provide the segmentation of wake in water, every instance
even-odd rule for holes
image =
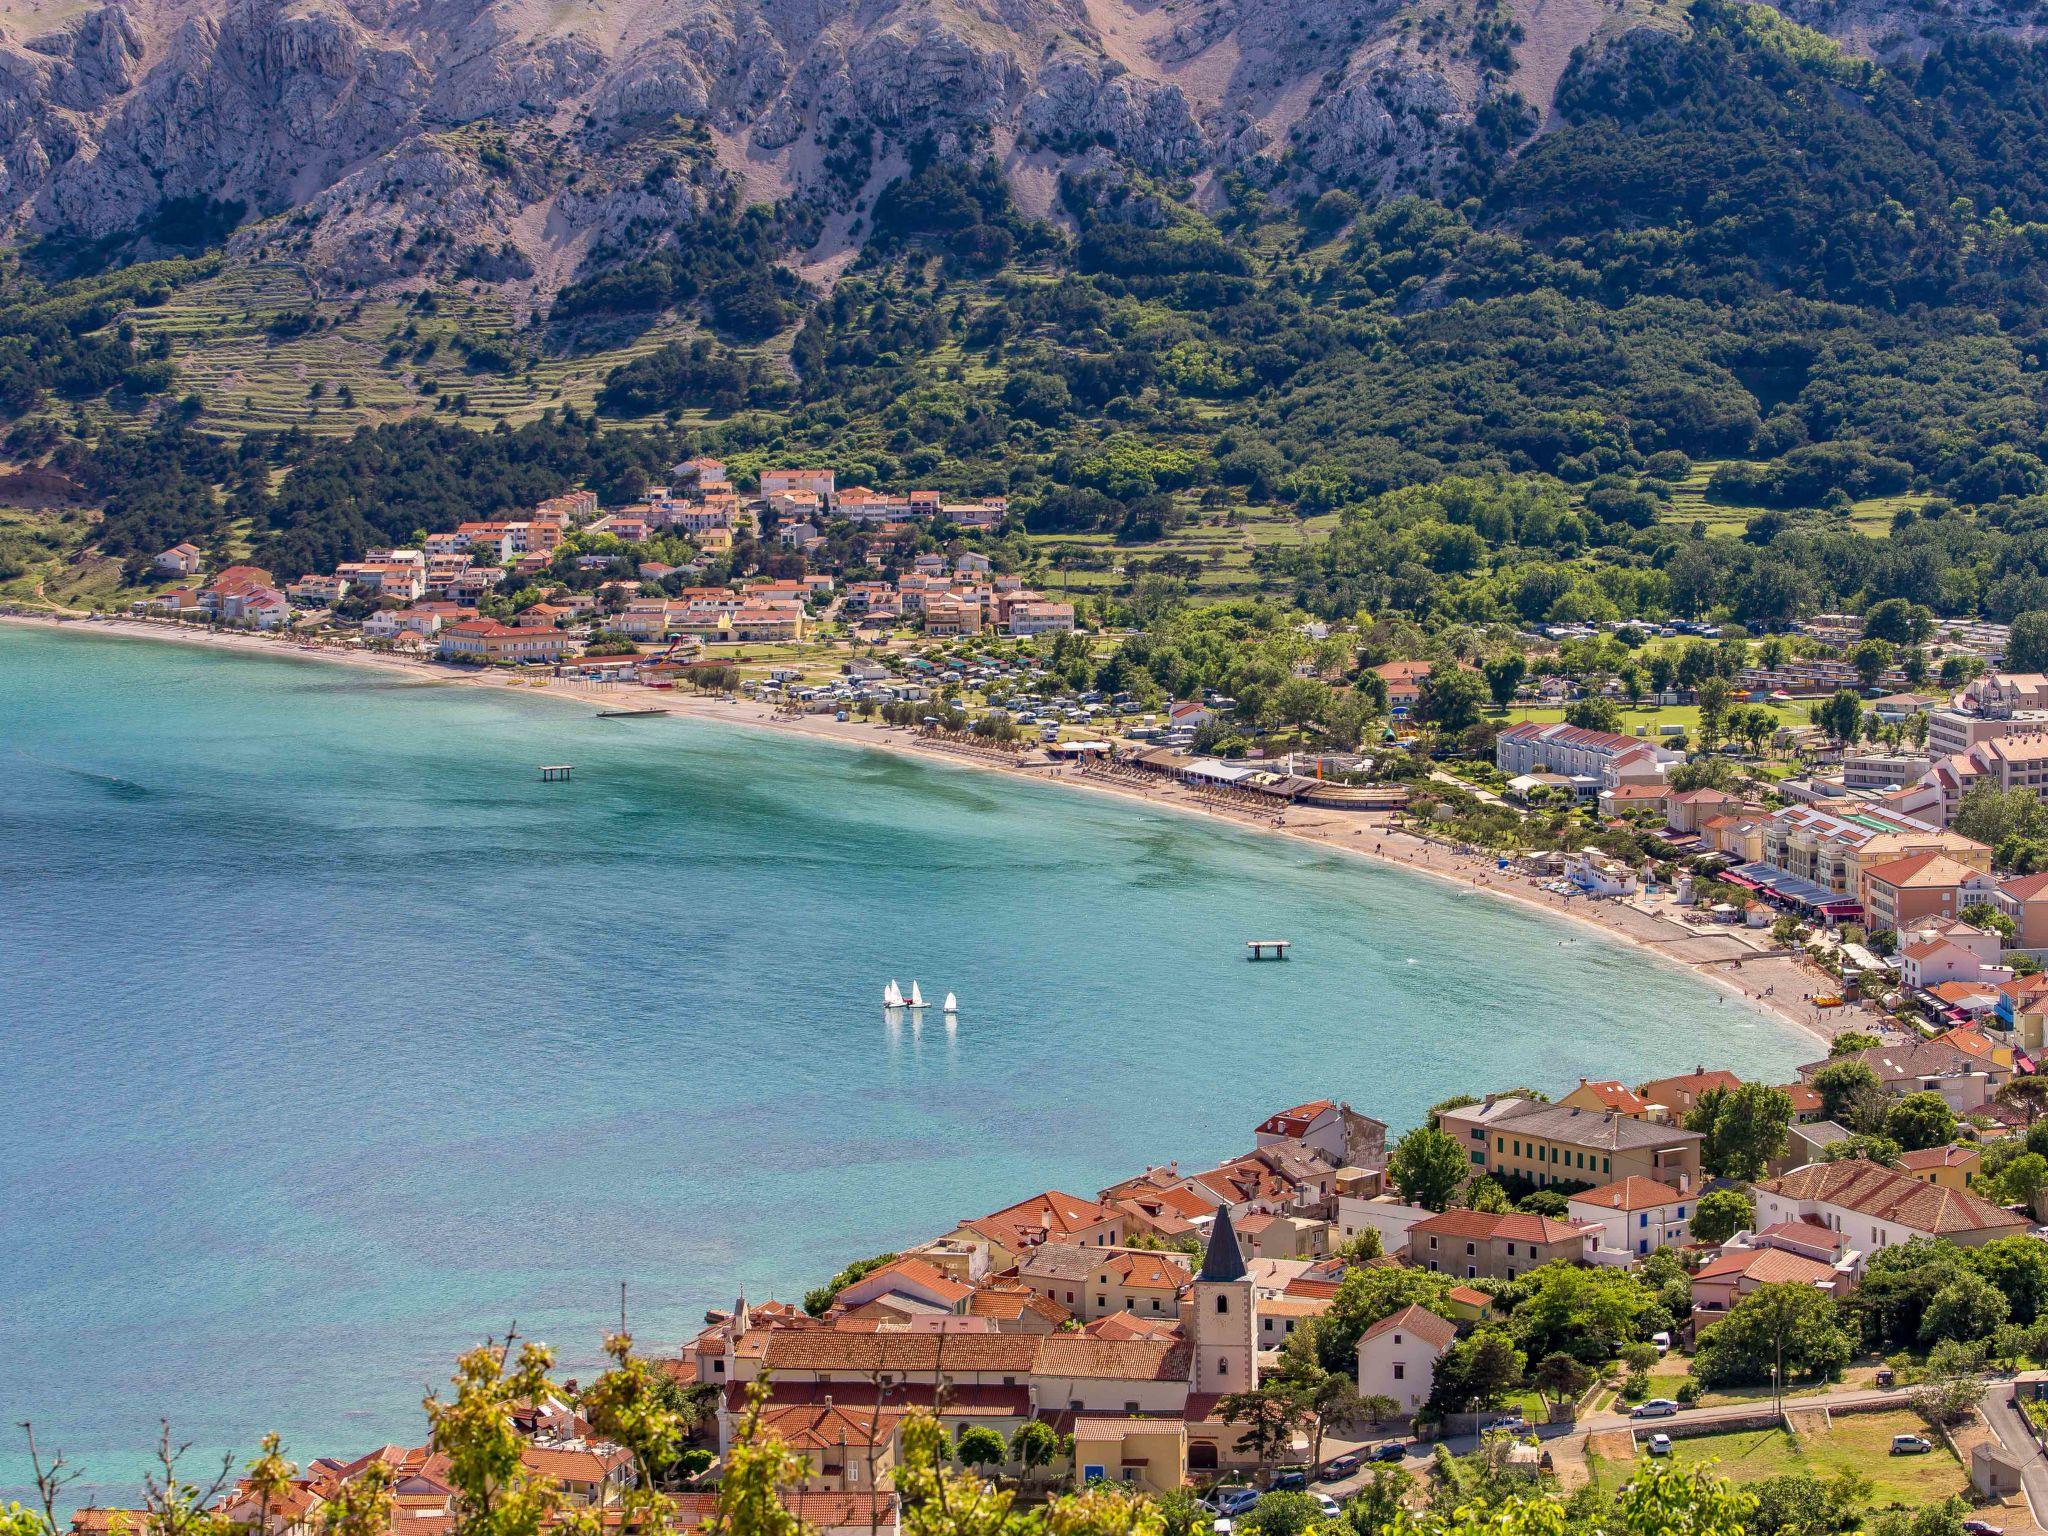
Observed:
[[[23,760],[50,771],[70,775],[91,783],[122,799],[137,799],[147,797],[151,792],[146,786],[120,776],[39,758],[18,749],[16,755]]]

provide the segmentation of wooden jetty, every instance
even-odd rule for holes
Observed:
[[[1248,959],[1255,961],[1276,960],[1283,961],[1287,959],[1291,941],[1267,939],[1247,941]]]
[[[541,782],[567,782],[571,779],[572,765],[544,765],[539,770]]]

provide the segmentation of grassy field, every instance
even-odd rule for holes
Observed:
[[[319,433],[344,434],[363,424],[434,410],[444,399],[467,396],[466,418],[473,425],[528,421],[550,406],[590,407],[607,372],[693,330],[674,320],[641,332],[546,333],[525,327],[507,305],[492,295],[443,289],[429,313],[393,297],[344,302],[320,299],[298,268],[279,261],[241,265],[178,292],[163,306],[136,310],[129,316],[141,338],[168,337],[179,377],[178,394],[197,393],[205,404],[200,425],[228,435],[298,426]],[[471,369],[458,343],[498,342],[519,360],[511,371]],[[301,330],[295,319],[310,312],[318,323]],[[114,411],[103,400],[95,407],[103,416]]]
[[[1698,729],[1698,710],[1696,706],[1647,706],[1636,708],[1621,704],[1622,732],[1632,734],[1642,727],[1654,739],[1659,726],[1678,725],[1690,734]],[[1509,722],[1531,721],[1547,723],[1564,719],[1564,707],[1558,706],[1514,705],[1503,718]],[[1811,724],[1807,706],[1804,702],[1763,704],[1777,716],[1783,724],[1796,727]]]
[[[1673,1353],[1663,1358],[1649,1374],[1649,1397],[1675,1397],[1679,1386],[1689,1373],[1691,1361],[1689,1357]],[[1869,1388],[1875,1386],[1877,1365],[1869,1364],[1850,1367],[1839,1383],[1804,1382],[1787,1385],[1782,1395],[1787,1399],[1822,1394],[1840,1386]],[[1699,1396],[1698,1405],[1702,1407],[1730,1406],[1746,1402],[1764,1403],[1773,1400],[1773,1389],[1767,1385],[1709,1390]]]
[[[1788,1474],[1802,1474],[1824,1479],[1852,1473],[1870,1480],[1874,1505],[1922,1506],[1967,1492],[1967,1474],[1958,1459],[1937,1442],[1935,1450],[1927,1455],[1891,1457],[1888,1443],[1896,1433],[1924,1433],[1924,1422],[1908,1410],[1836,1416],[1829,1431],[1798,1436],[1781,1429],[1745,1431],[1673,1440],[1672,1460],[1682,1466],[1713,1464],[1719,1474],[1741,1484]],[[1589,1456],[1589,1469],[1599,1486],[1612,1491],[1629,1482],[1645,1455],[1630,1463]]]
[[[1726,461],[1699,461],[1676,489],[1669,512],[1659,520],[1673,524],[1703,523],[1710,535],[1740,537],[1750,520],[1770,509],[1707,500],[1706,489],[1710,475]],[[1903,508],[1920,506],[1929,498],[1909,493],[1868,499],[1855,503],[1844,521],[1852,530],[1874,538],[1887,537],[1894,513]]]

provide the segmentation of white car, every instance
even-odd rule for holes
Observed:
[[[1672,1441],[1668,1433],[1658,1432],[1650,1437],[1647,1447],[1647,1453],[1653,1457],[1669,1456],[1672,1451]]]

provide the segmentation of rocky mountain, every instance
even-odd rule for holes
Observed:
[[[67,0],[13,0],[0,10],[0,216],[15,232],[98,239],[147,224],[167,208],[238,204],[240,247],[296,256],[322,277],[352,286],[452,271],[545,294],[571,278],[592,248],[651,238],[723,195],[758,202],[793,193],[809,214],[810,261],[824,271],[858,241],[863,213],[916,144],[995,155],[1027,211],[1049,210],[1061,170],[1117,164],[1189,180],[1198,198],[1234,169],[1286,191],[1342,184],[1367,195],[1440,183],[1489,101],[1519,96],[1518,123],[1540,122],[1574,48],[1633,26],[1668,24],[1677,0],[852,0],[123,0],[83,8]],[[1800,0],[1801,17],[1875,50],[1910,48],[1928,26],[1971,19],[1924,6],[1887,12]]]

